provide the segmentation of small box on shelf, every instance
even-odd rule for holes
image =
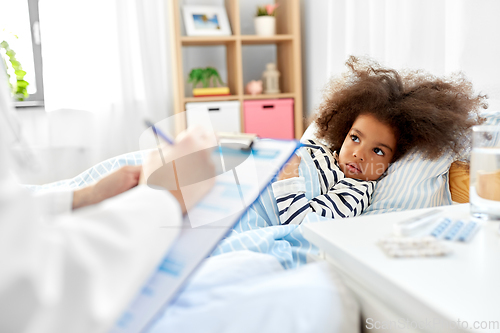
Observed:
[[[198,102],[186,103],[186,114],[187,126],[191,126],[197,124],[206,127],[210,127],[210,124],[205,123],[205,120],[200,117],[197,117],[196,111],[203,112],[208,111],[212,130],[218,132],[240,132],[240,101],[217,101],[215,102]]]
[[[255,133],[260,137],[264,138],[285,139],[294,139],[294,99],[266,99],[264,100],[251,100],[243,102],[244,108],[244,114],[245,132],[251,133]]]

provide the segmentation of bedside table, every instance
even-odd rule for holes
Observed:
[[[304,236],[323,251],[327,260],[334,265],[344,281],[360,302],[362,314],[362,326],[365,330],[376,329],[385,332],[500,332],[500,247],[499,222],[479,222],[483,225],[469,243],[452,242],[444,242],[452,249],[452,253],[445,257],[413,258],[392,258],[387,256],[376,243],[382,238],[391,234],[395,222],[421,214],[433,208],[359,217],[355,218],[324,221],[304,225]],[[469,204],[439,207],[448,216],[454,218],[469,218]]]

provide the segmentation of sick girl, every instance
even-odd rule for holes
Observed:
[[[485,96],[475,94],[471,83],[461,74],[439,78],[422,71],[412,71],[400,72],[384,67],[368,59],[362,59],[351,56],[346,63],[348,69],[346,73],[331,80],[324,90],[323,100],[318,109],[314,122],[317,129],[316,140],[308,140],[303,144],[317,167],[321,195],[310,200],[305,197],[305,179],[298,174],[300,159],[297,155],[285,166],[277,181],[272,184],[279,211],[280,224],[299,224],[310,211],[329,218],[353,217],[361,214],[369,204],[377,181],[383,176],[390,165],[412,150],[419,150],[426,158],[435,159],[448,152],[458,156],[470,142],[466,139],[469,128],[484,121],[479,115],[479,110],[486,107]]]

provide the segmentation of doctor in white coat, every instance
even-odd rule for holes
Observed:
[[[52,333],[105,332],[111,327],[161,260],[176,235],[175,228],[159,228],[166,225],[173,226],[181,224],[182,210],[177,198],[168,191],[154,190],[145,185],[138,185],[141,167],[130,167],[122,169],[103,179],[93,186],[74,192],[57,192],[36,198],[18,184],[12,171],[21,167],[18,160],[12,156],[10,145],[21,137],[12,118],[14,116],[4,68],[0,64],[0,332],[18,333],[23,332]],[[188,147],[195,151],[203,144],[203,133],[195,132],[184,136],[179,145],[169,148]],[[200,196],[209,190],[210,184],[199,188]],[[208,154],[204,163],[210,165]],[[88,207],[72,211],[72,208]]]

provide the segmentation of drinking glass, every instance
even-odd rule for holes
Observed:
[[[500,220],[500,126],[473,126],[473,137],[470,170],[470,200],[471,214],[476,217],[489,220]]]

